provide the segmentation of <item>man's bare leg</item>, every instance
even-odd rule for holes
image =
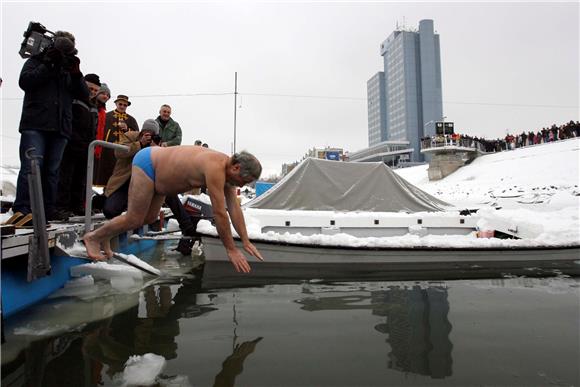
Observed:
[[[110,239],[115,236],[132,229],[143,226],[147,213],[144,209],[150,209],[153,198],[157,196],[154,192],[154,183],[145,173],[140,167],[133,166],[128,195],[128,209],[126,213],[116,217],[96,230],[85,234],[83,238],[87,251],[88,256],[93,259],[102,260],[106,258],[99,251],[102,243],[107,257],[111,257],[113,253],[110,247]]]

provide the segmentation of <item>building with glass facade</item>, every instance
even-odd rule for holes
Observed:
[[[384,72],[379,72],[367,82],[368,133],[368,140],[369,146],[375,145],[379,143],[387,140],[386,121],[387,117],[386,110],[386,101]]]
[[[384,62],[384,72],[380,72],[367,81],[369,148],[383,141],[409,141],[412,150],[412,161],[422,161],[423,157],[420,151],[420,139],[425,136],[433,136],[435,132],[435,122],[442,120],[442,91],[439,35],[434,32],[433,20],[420,20],[418,30],[397,29],[382,43],[380,52]]]

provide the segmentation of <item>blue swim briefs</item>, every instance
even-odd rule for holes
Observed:
[[[152,147],[148,147],[141,150],[135,154],[132,164],[138,167],[143,170],[150,179],[155,183],[155,172],[151,158],[151,153]]]

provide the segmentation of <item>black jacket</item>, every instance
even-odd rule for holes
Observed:
[[[75,150],[86,152],[91,141],[95,140],[98,116],[97,107],[87,100],[89,99],[83,100],[74,99],[72,103],[72,132],[71,137],[67,146]]]
[[[19,131],[32,130],[57,132],[69,139],[72,131],[72,103],[73,99],[87,100],[89,95],[89,91],[81,74],[74,76],[60,67],[45,63],[38,57],[31,57],[25,63],[20,74],[19,85],[25,93]]]

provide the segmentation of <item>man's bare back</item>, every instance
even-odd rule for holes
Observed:
[[[165,196],[187,191],[197,187],[206,186],[213,208],[215,225],[230,260],[238,272],[250,272],[250,266],[242,253],[235,245],[230,228],[230,220],[239,237],[246,252],[262,261],[262,255],[249,240],[242,211],[236,196],[236,188],[252,182],[258,179],[262,169],[258,160],[246,151],[230,156],[202,147],[188,146],[145,148],[138,152],[134,158],[128,196],[128,205],[127,212],[111,220],[96,230],[86,233],[83,238],[90,258],[97,260],[109,258],[113,255],[110,245],[111,237],[156,220]],[[101,248],[105,251],[105,257],[101,252]]]
[[[184,192],[207,185],[206,180],[206,176],[209,172],[224,171],[229,157],[222,153],[207,148],[196,146],[181,146],[172,148],[157,147],[152,150],[151,157],[155,171],[155,192],[162,195],[173,195]]]

